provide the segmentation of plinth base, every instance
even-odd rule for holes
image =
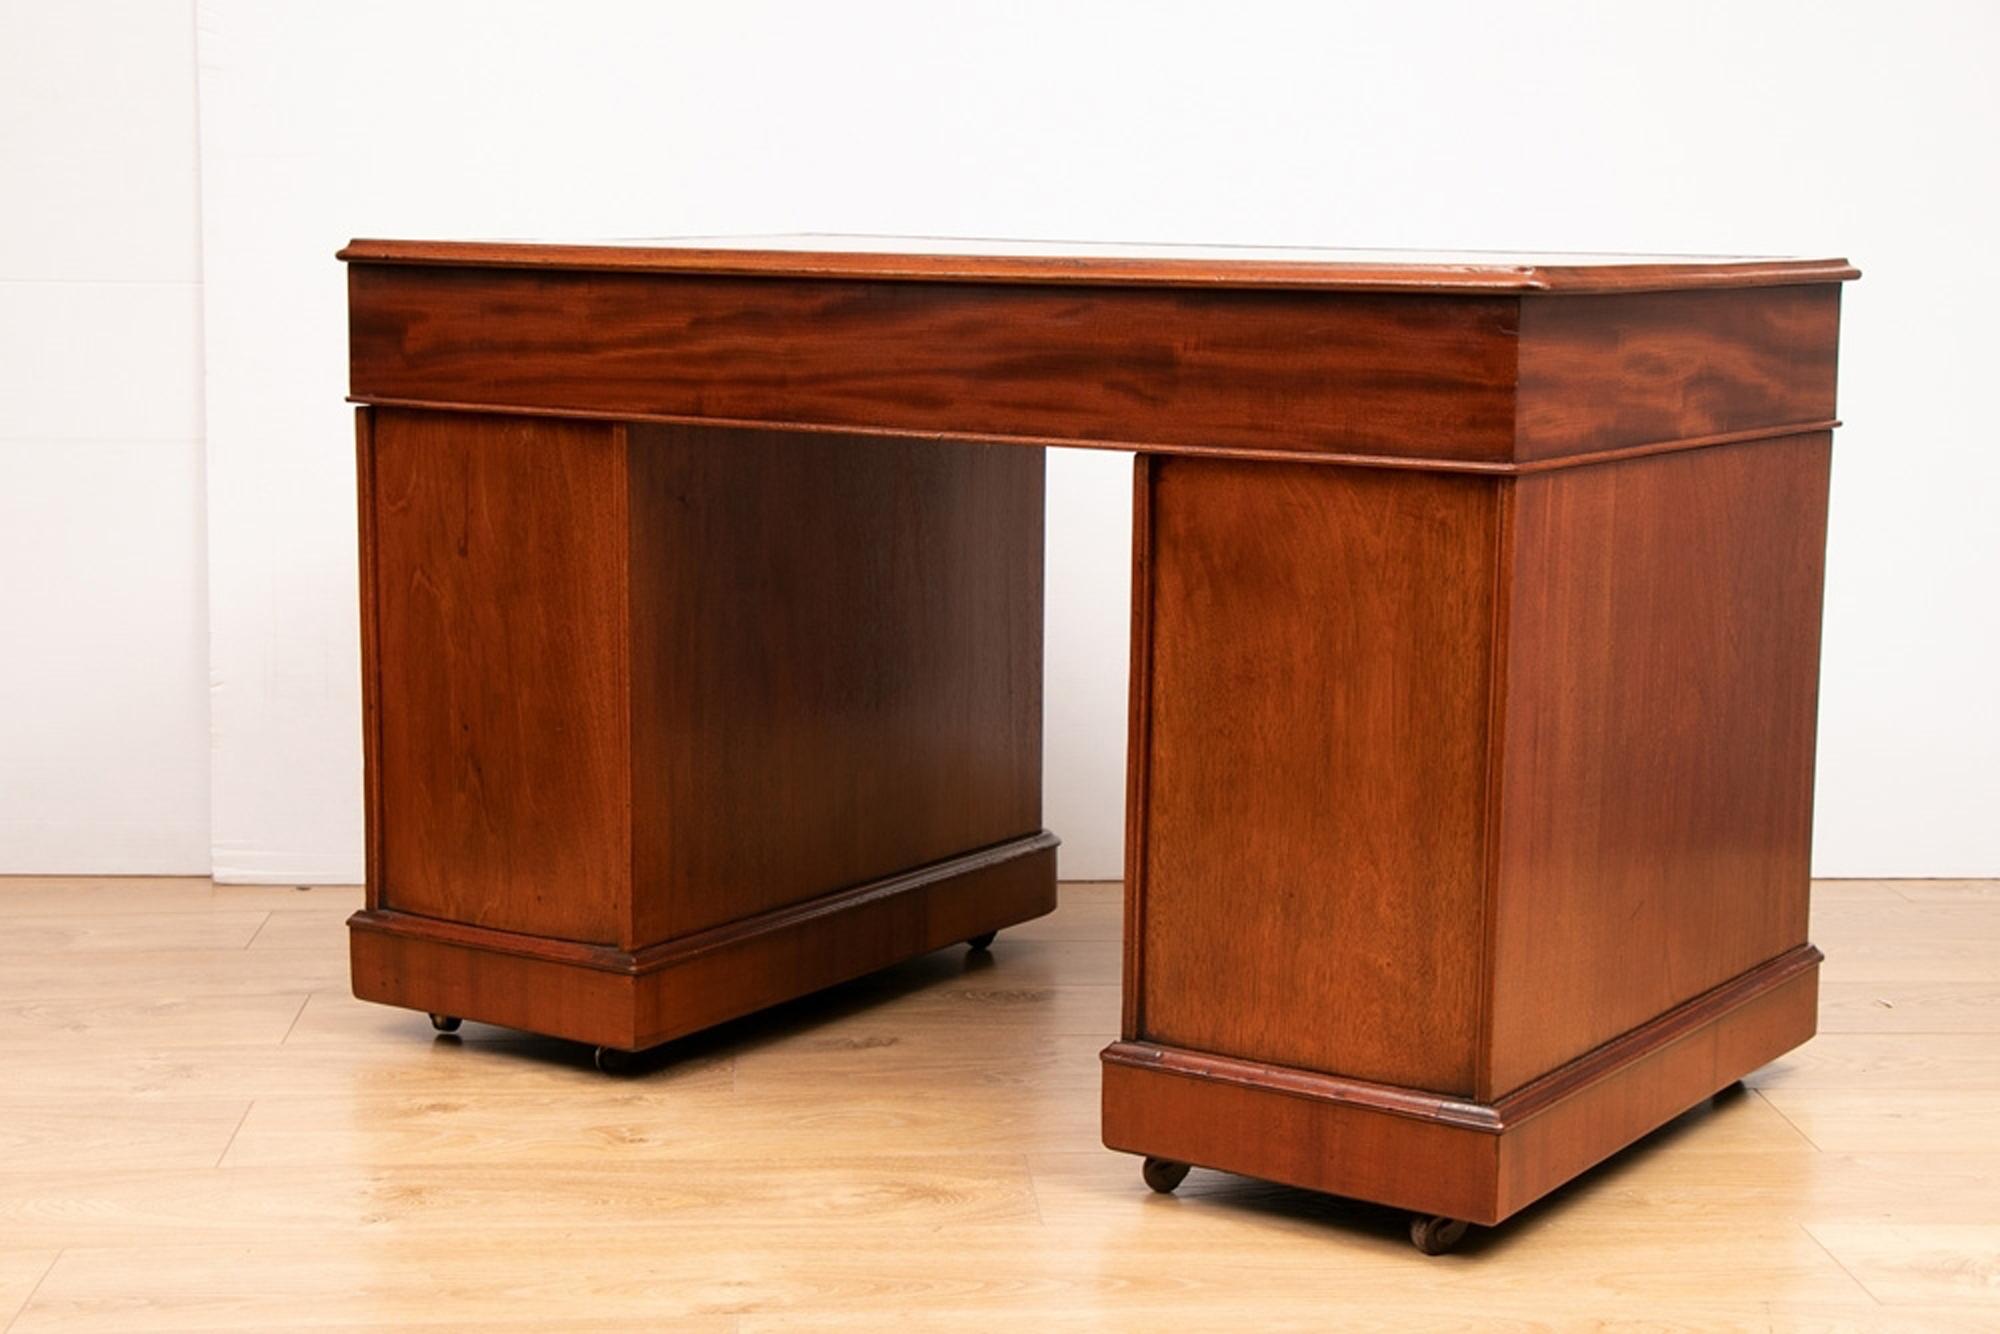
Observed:
[[[634,952],[478,927],[384,909],[358,911],[349,921],[354,995],[361,999],[496,1024],[621,1050],[643,1049],[923,954],[1045,914],[1056,906],[1055,836],[1042,832]]]
[[[1815,1029],[1820,951],[1805,944],[1723,984],[1489,1104],[1130,1040],[1112,1044],[1103,1054],[1103,1142],[1113,1149],[1217,1169],[1479,1224],[1496,1223],[1810,1037]]]

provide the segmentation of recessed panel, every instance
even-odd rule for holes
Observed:
[[[1151,726],[1145,749],[1140,1035],[1171,1045],[1441,1092],[1466,1093],[1473,1087],[1482,932],[1481,853],[1497,482],[1482,479],[1390,471],[1153,459],[1146,564]]]
[[[606,424],[378,410],[374,422],[373,512],[377,668],[381,906],[484,927],[611,945],[621,941],[630,877],[626,732],[624,454],[620,428]]]

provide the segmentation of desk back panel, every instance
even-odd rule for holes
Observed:
[[[630,426],[635,943],[648,945],[1040,830],[1043,519],[1043,451],[993,445],[643,423]]]

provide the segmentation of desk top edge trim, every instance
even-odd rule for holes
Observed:
[[[347,263],[788,279],[1387,292],[1459,292],[1512,295],[1612,293],[1811,284],[1854,280],[1860,273],[1844,258],[1813,259],[1692,257],[1684,261],[1589,264],[1474,262],[1325,261],[945,254],[503,242],[355,239],[335,255]]]

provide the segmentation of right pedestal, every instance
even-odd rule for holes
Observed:
[[[1141,456],[1138,465],[1124,1037],[1104,1053],[1104,1141],[1112,1148],[1263,1177],[1478,1223],[1494,1223],[1813,1034],[1819,953],[1805,940],[1819,626],[1830,435],[1817,432],[1505,475]]]

